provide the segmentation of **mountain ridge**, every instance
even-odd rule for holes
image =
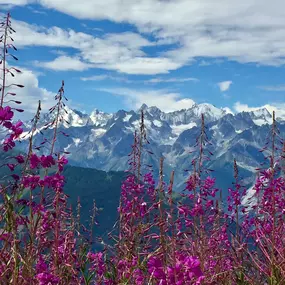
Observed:
[[[172,169],[176,171],[177,188],[182,190],[186,177],[185,170],[190,168],[194,154],[190,154],[200,132],[201,116],[203,112],[207,129],[207,133],[212,145],[207,147],[214,155],[211,162],[206,161],[207,166],[211,168],[217,168],[223,177],[223,170],[236,158],[241,170],[250,185],[255,175],[255,170],[264,159],[265,155],[258,152],[263,147],[270,132],[270,125],[273,117],[265,107],[258,110],[233,114],[226,110],[219,108],[207,103],[195,104],[190,108],[166,113],[154,106],[149,107],[145,104],[135,111],[120,110],[114,113],[106,113],[96,109],[90,115],[68,108],[63,119],[70,120],[70,124],[62,123],[59,128],[70,135],[69,137],[59,136],[56,142],[56,148],[70,152],[69,158],[71,165],[100,169],[106,171],[122,171],[128,168],[128,155],[131,150],[135,130],[139,130],[141,109],[144,109],[144,121],[149,142],[148,148],[154,154],[143,157],[143,164],[153,164],[155,176],[158,172],[158,165],[160,157],[164,157],[165,167],[165,176],[167,180]],[[277,115],[279,128],[284,138],[285,132],[285,120]],[[50,118],[45,114],[38,124],[40,129]],[[43,138],[39,132],[35,138],[36,144],[40,144]],[[52,129],[48,128],[45,132],[47,138],[52,137]],[[229,167],[224,173],[229,176],[229,181],[232,176],[232,171]],[[26,140],[22,140],[21,147],[25,147]]]

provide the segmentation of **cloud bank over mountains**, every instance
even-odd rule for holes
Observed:
[[[17,47],[24,50],[30,48],[47,48],[53,56],[48,58],[39,57],[24,68],[25,73],[20,80],[25,77],[26,90],[19,90],[20,96],[27,96],[27,102],[32,102],[33,98],[42,99],[48,106],[49,96],[54,92],[48,91],[48,87],[42,87],[34,70],[39,68],[43,72],[54,74],[64,72],[89,72],[101,70],[101,74],[78,76],[82,83],[94,83],[94,90],[111,94],[121,99],[126,108],[136,108],[146,102],[150,105],[155,105],[166,111],[171,111],[191,107],[196,97],[201,98],[195,91],[181,90],[175,86],[186,84],[206,84],[197,74],[183,71],[183,75],[175,73],[190,67],[198,62],[201,69],[211,65],[211,60],[218,61],[238,62],[247,66],[253,65],[278,67],[284,65],[285,51],[285,3],[281,0],[268,1],[264,0],[219,1],[201,0],[178,0],[174,1],[153,0],[133,1],[105,0],[83,0],[79,2],[75,0],[0,0],[0,7],[8,9],[19,7],[25,8],[48,19],[48,13],[61,13],[79,21],[90,21],[81,24],[83,30],[73,25],[59,25],[49,21],[45,25],[13,18],[13,27],[17,32],[14,36]],[[221,107],[228,108],[231,112],[259,108],[246,102],[236,96],[234,100],[230,93],[238,85],[236,78],[224,77],[207,84],[219,88],[223,100],[231,98],[231,102],[228,106],[226,100]],[[255,87],[260,91],[284,93],[284,84],[261,84]],[[102,21],[127,27],[124,31],[115,28],[106,32],[104,28],[92,27],[91,23]],[[283,98],[279,96],[272,99],[270,103],[262,104],[272,111]],[[116,86],[102,86],[104,82],[116,83]],[[200,100],[205,102],[212,94],[207,94]],[[174,88],[166,88],[163,84],[174,84]],[[139,83],[140,87],[123,85]],[[250,94],[243,94],[244,98],[255,96]]]

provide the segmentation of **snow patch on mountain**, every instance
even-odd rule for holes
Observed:
[[[91,130],[92,134],[95,138],[97,138],[101,136],[106,133],[106,129],[100,128],[96,129],[93,129]]]
[[[123,120],[124,122],[128,122],[132,116],[131,114],[127,114]]]
[[[154,120],[153,123],[155,126],[160,127],[162,126],[162,122],[157,120]]]
[[[226,114],[226,111],[222,109],[216,107],[210,104],[206,103],[201,103],[203,104],[196,104],[191,108],[196,116],[202,117],[201,116],[202,114],[211,115],[212,118],[217,119],[221,118],[222,116]]]
[[[272,116],[269,111],[265,108],[261,108],[254,111],[249,112],[250,115],[253,121],[256,125],[261,126],[265,124],[271,124],[272,122]]]
[[[73,138],[73,141],[76,147],[83,141],[79,138]]]
[[[96,109],[92,111],[90,115],[90,119],[94,126],[103,126],[107,124],[108,120],[112,118],[113,114],[103,113],[105,112],[100,111],[97,109]]]
[[[267,122],[263,119],[254,119],[253,121],[256,125],[261,126],[268,123],[269,122]]]
[[[175,136],[179,136],[183,131],[188,130],[192,128],[197,126],[198,125],[194,122],[190,122],[189,124],[181,125],[171,125],[170,127],[172,128],[172,132]]]
[[[243,198],[241,202],[243,206],[247,207],[247,211],[249,211],[253,208],[252,207],[256,205],[257,201],[257,199],[255,195],[256,191],[254,188],[254,185],[247,189],[246,194]]]
[[[237,162],[237,165],[242,168],[245,169],[246,169],[251,172],[254,173],[256,172],[256,167],[255,167],[248,165],[245,164],[241,162]]]
[[[226,114],[230,114],[234,115],[234,114],[231,109],[227,107],[223,107],[222,109],[225,113]]]
[[[140,122],[141,124],[140,120],[135,120],[137,121],[132,122],[133,127],[137,130],[139,130],[140,126]],[[145,124],[146,128],[150,129],[152,124],[153,123],[149,120],[145,119],[144,122],[144,126]]]
[[[65,148],[64,146],[64,151],[67,152],[69,151],[69,149],[72,145],[73,144],[68,144]]]

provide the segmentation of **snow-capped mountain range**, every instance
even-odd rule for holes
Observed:
[[[272,116],[266,108],[262,108],[255,111],[238,113],[234,114],[225,109],[221,109],[209,104],[195,104],[189,109],[166,113],[155,107],[149,107],[144,104],[139,110],[133,111],[120,110],[116,113],[110,114],[95,110],[89,115],[67,108],[67,113],[62,114],[69,124],[63,122],[60,128],[70,137],[58,136],[56,148],[70,152],[69,158],[70,164],[79,166],[107,170],[125,170],[128,166],[128,155],[131,150],[134,131],[139,129],[141,108],[144,112],[148,139],[150,143],[147,148],[154,154],[145,157],[145,163],[154,165],[154,171],[157,172],[160,157],[164,156],[166,180],[172,169],[176,171],[176,180],[178,189],[182,189],[186,177],[185,170],[191,168],[191,161],[195,154],[190,154],[196,142],[196,138],[200,133],[201,114],[204,114],[208,135],[212,145],[208,147],[214,154],[211,161],[207,163],[210,168],[215,169],[219,185],[228,187],[232,180],[232,164],[235,157],[246,183],[250,184],[254,178],[255,170],[264,159],[264,154],[258,152],[264,145],[269,134],[272,121]],[[280,111],[276,114],[281,136],[285,138],[285,113]],[[39,129],[43,128],[45,123],[52,120],[49,114],[44,114],[39,122]],[[39,132],[35,138],[36,144],[40,144],[44,138]],[[52,130],[48,128],[43,134],[47,137],[51,137]],[[18,147],[26,148],[25,139]],[[27,130],[30,123],[26,123]]]

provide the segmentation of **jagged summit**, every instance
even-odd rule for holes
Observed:
[[[113,115],[108,113],[106,113],[97,109],[94,109],[91,113],[89,117],[90,120],[95,126],[106,125],[106,124],[108,121]]]
[[[145,111],[149,109],[147,108],[149,108],[147,104],[143,103],[139,109],[137,109],[137,112],[141,112],[141,110]]]
[[[120,110],[115,113],[107,113],[96,108],[88,115],[78,110],[65,107],[67,113],[63,111],[62,113],[64,120],[62,124],[65,128],[72,127],[95,126],[93,127],[105,126],[112,121],[120,119],[127,123],[130,119],[135,121],[135,114],[139,115],[140,111],[143,110],[146,112],[146,118],[152,120],[156,120],[156,124],[162,125],[164,121],[171,126],[183,125],[187,126],[194,125],[201,119],[201,114],[203,113],[206,121],[210,122],[221,119],[225,115],[230,114],[248,122],[250,121],[259,126],[272,123],[272,115],[266,107],[254,110],[240,112],[235,114],[228,108],[220,108],[208,103],[199,103],[201,104],[194,103],[193,106],[187,109],[183,109],[170,112],[165,112],[155,106],[150,107],[144,103],[137,111],[130,111]],[[43,115],[41,120],[40,125],[52,120],[55,114],[47,114],[49,113]],[[285,113],[281,109],[276,112],[277,120],[285,120]],[[68,124],[64,121],[67,121],[71,124]]]

